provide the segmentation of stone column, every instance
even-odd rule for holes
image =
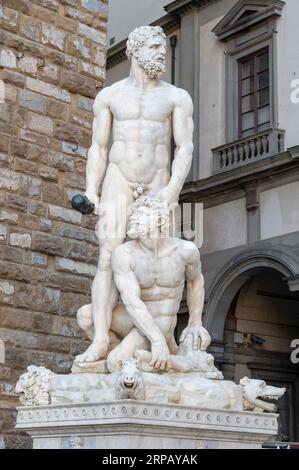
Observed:
[[[194,107],[194,155],[191,169],[187,181],[197,181],[199,178],[199,90],[199,72],[200,50],[200,38],[199,13],[197,9],[192,8],[182,15],[181,20],[180,51],[180,86],[188,91],[193,99]]]

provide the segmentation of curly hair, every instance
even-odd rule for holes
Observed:
[[[129,59],[138,52],[139,48],[143,46],[146,41],[149,37],[154,36],[161,35],[166,40],[166,36],[163,30],[160,26],[142,26],[137,28],[136,28],[130,33],[128,37],[127,44],[126,54]]]
[[[134,212],[140,207],[145,207],[153,211],[158,213],[158,221],[159,227],[168,227],[169,223],[169,209],[168,205],[164,202],[156,198],[149,196],[142,196],[136,200],[129,208],[129,216],[133,215]]]

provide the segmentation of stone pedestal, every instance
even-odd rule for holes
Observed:
[[[132,400],[123,400],[98,403],[22,407],[18,408],[17,424],[16,429],[27,432],[33,439],[34,449],[67,449],[71,448],[94,449],[204,449],[217,448],[221,449],[232,448],[250,449],[261,448],[262,443],[274,440],[278,429],[277,414],[264,413],[209,410],[203,410],[175,405],[165,405],[149,403]]]

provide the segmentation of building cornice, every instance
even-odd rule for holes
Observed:
[[[206,5],[216,0],[175,0],[169,4],[164,7],[164,8],[167,12],[168,13],[175,13],[181,15],[193,8],[196,7],[198,8]]]
[[[112,67],[126,60],[126,45],[127,39],[125,39],[114,46],[108,49],[107,56],[107,62],[106,69],[108,70]]]
[[[181,193],[180,202],[202,202],[206,201],[210,198],[227,192],[231,193],[236,190],[243,189],[250,183],[255,182],[271,177],[277,177],[291,171],[292,173],[295,169],[299,170],[299,145],[274,156],[271,156],[263,160],[248,164],[229,171],[225,173],[211,175],[213,176],[194,182],[186,182]]]

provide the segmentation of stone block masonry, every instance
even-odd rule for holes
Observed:
[[[4,360],[0,364],[0,443],[4,448],[31,447],[31,441],[26,435],[15,431],[15,407],[19,403],[13,389],[17,379],[29,364],[43,365],[58,373],[69,373],[73,357],[86,349],[88,343],[76,324],[76,312],[79,307],[90,302],[90,291],[98,256],[98,247],[94,232],[95,218],[84,216],[71,209],[70,200],[75,193],[84,190],[87,151],[91,143],[92,113],[93,99],[103,86],[105,78],[108,0],[0,0],[0,339]]]

